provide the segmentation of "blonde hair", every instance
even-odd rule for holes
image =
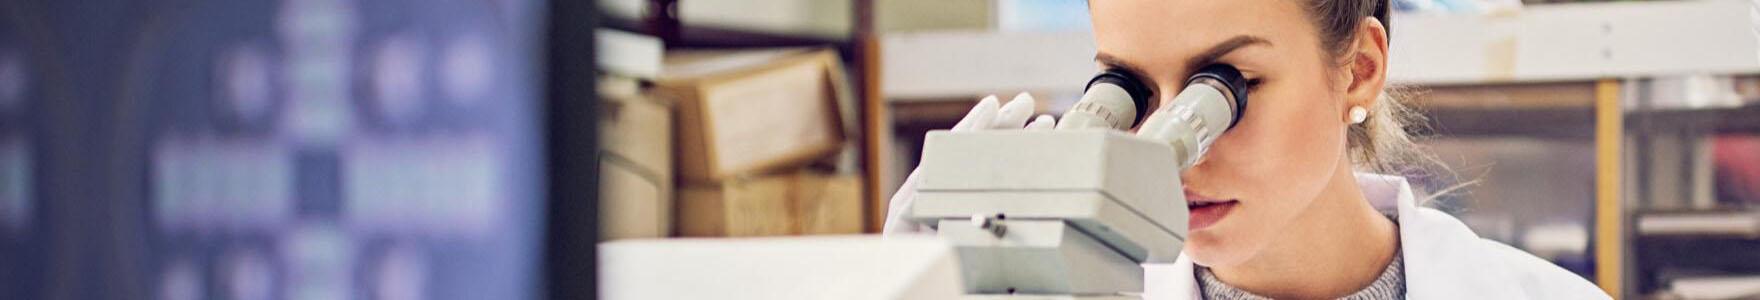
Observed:
[[[1406,174],[1425,171],[1440,164],[1433,156],[1422,150],[1417,138],[1411,132],[1420,130],[1426,127],[1427,119],[1404,102],[1407,91],[1398,87],[1385,88],[1375,105],[1369,107],[1370,115],[1363,123],[1350,126],[1347,133],[1347,150],[1357,170],[1389,174]]]

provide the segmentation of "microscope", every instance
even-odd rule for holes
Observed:
[[[1132,73],[1105,71],[1090,80],[1082,98],[1063,116],[1054,130],[1013,130],[962,132],[936,131],[927,135],[919,170],[918,194],[906,218],[935,228],[941,238],[955,246],[967,296],[988,299],[1045,298],[1068,299],[1132,298],[1143,292],[1143,263],[1172,263],[1180,253],[1186,236],[1188,212],[1180,176],[1181,171],[1198,163],[1214,140],[1241,120],[1247,104],[1246,81],[1233,66],[1218,64],[1199,69],[1175,97],[1156,108],[1150,89]]]

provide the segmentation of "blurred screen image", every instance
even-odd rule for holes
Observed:
[[[520,299],[540,296],[543,189],[541,101],[542,2],[517,0],[372,1],[290,0],[282,1],[173,1],[5,4],[12,21],[0,22],[0,230],[0,294],[10,298],[304,299]]]

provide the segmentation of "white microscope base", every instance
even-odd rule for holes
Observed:
[[[1173,147],[1116,130],[1016,131],[934,132],[928,135],[918,172],[917,195],[907,216],[910,220],[934,226],[958,248],[967,293],[987,293],[985,297],[1021,297],[1010,292],[1075,295],[1108,295],[1142,291],[1141,263],[1173,262],[1178,256],[1186,231],[1187,213]],[[1053,299],[1080,299],[1072,296],[1032,296]]]
[[[1113,130],[1014,131],[932,132],[927,137],[922,162],[918,170],[918,196],[908,217],[914,221],[933,225],[940,219],[964,219],[976,214],[991,215],[1001,212],[1010,218],[1068,220],[1136,260],[1153,263],[1172,262],[1178,257],[1187,229],[1187,211],[1173,151],[1170,146]]]

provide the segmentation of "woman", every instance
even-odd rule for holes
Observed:
[[[1203,161],[1182,173],[1190,215],[1189,238],[1177,263],[1145,265],[1145,299],[1346,298],[1350,299],[1437,298],[1505,299],[1604,299],[1609,297],[1583,278],[1514,248],[1479,238],[1458,220],[1437,210],[1419,206],[1404,178],[1356,171],[1395,173],[1419,154],[1403,129],[1409,113],[1385,91],[1388,56],[1387,5],[1385,0],[1100,0],[1088,1],[1100,67],[1134,74],[1149,85],[1158,101],[1169,101],[1192,71],[1214,63],[1236,66],[1248,78],[1251,103],[1239,124],[1217,140]],[[1031,97],[1021,96],[1004,106],[991,97],[980,102],[955,130],[1021,128],[1031,110]],[[914,192],[914,177],[892,201],[893,217],[907,208]],[[893,218],[887,225],[888,234],[925,230]]]

